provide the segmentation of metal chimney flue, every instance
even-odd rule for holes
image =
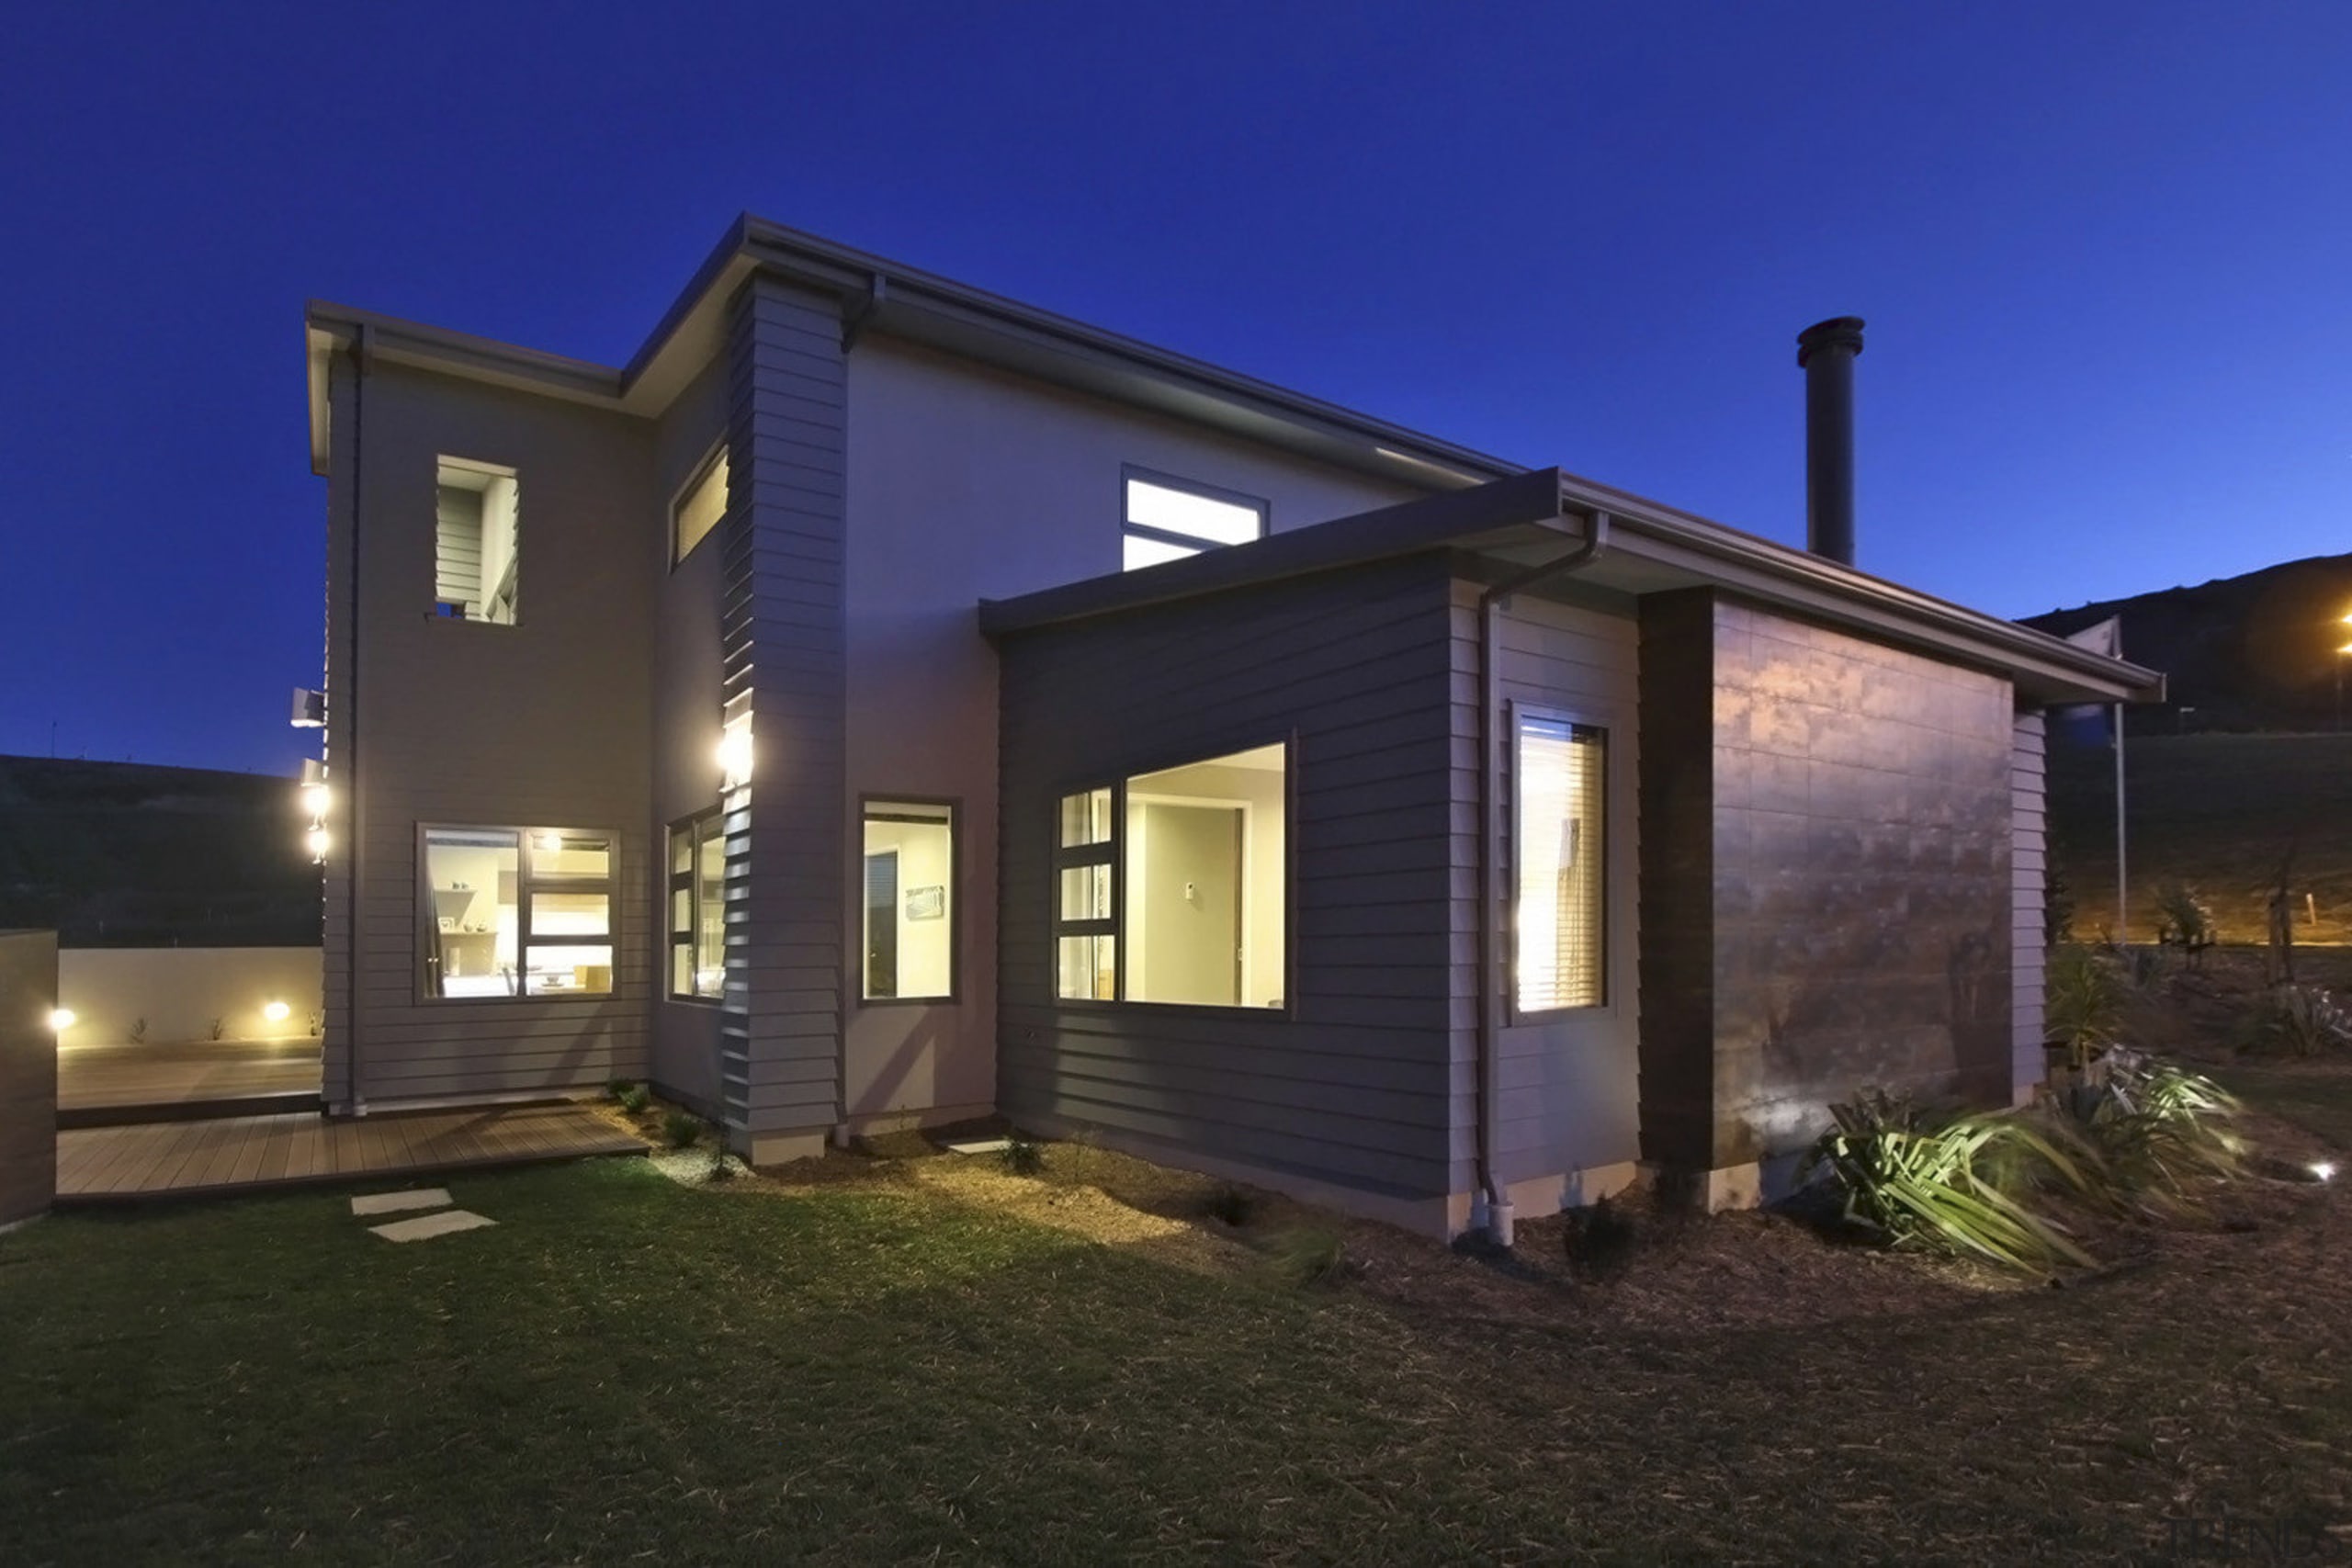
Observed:
[[[1853,361],[1863,348],[1863,320],[1841,316],[1818,322],[1798,334],[1798,364],[1806,376],[1807,542],[1809,551],[1849,566],[1854,560]]]

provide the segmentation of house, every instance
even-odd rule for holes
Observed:
[[[1526,469],[796,231],[743,219],[626,367],[595,366],[324,303],[307,313],[313,468],[328,479],[325,1100],[332,1114],[587,1090],[636,1076],[722,1122],[737,1149],[764,1163],[875,1129],[1002,1114],[1448,1234],[1589,1200],[1650,1164],[1714,1204],[1753,1201],[1838,1097],[1866,1082],[2004,1101],[2040,1075],[2040,734],[2049,704],[2147,700],[2158,675],[1560,471]]]

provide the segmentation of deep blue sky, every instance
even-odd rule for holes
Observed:
[[[384,6],[371,22],[327,6],[19,6],[0,52],[0,421],[11,484],[0,507],[0,752],[75,754],[287,771],[304,747],[284,722],[288,690],[320,672],[323,484],[307,472],[300,310],[315,295],[610,363],[627,357],[739,209],[763,215],[1515,458],[1586,474],[1784,540],[1802,537],[1801,387],[1792,334],[1832,313],[1869,318],[1859,422],[1861,565],[1944,595],[2014,615],[2352,547],[2352,6],[1999,5],[789,5],[732,6]]]

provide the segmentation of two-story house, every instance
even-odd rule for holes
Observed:
[[[1549,469],[1532,471],[878,258],[749,218],[736,224],[628,367],[598,366],[321,303],[307,313],[313,468],[328,479],[325,1100],[331,1114],[581,1091],[639,1076],[722,1122],[738,1150],[771,1163],[859,1131],[999,1113],[1445,1232],[1589,1200],[1650,1162],[1720,1202],[1747,1201],[1835,1098],[1870,1082],[2005,1100],[2041,1072],[2040,716],[2045,705],[2148,699],[2160,677],[1853,570]]]

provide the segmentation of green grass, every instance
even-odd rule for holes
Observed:
[[[1608,1297],[1528,1292],[1538,1309],[1513,1323],[1412,1313],[1360,1287],[1300,1291],[1192,1272],[912,1190],[689,1190],[631,1160],[458,1179],[453,1193],[498,1226],[402,1247],[371,1237],[336,1193],[52,1219],[0,1238],[0,1532],[10,1564],[208,1561],[264,1562],[1345,1562],[2120,1559],[2162,1540],[2159,1516],[2182,1506],[2333,1523],[2345,1519],[2352,1414],[2339,1389],[2352,1249],[2333,1217],[2288,1234],[2222,1237],[2240,1271],[2183,1269],[1826,1328],[1669,1332],[1616,1327]],[[2296,1308],[2242,1310],[2267,1247],[2293,1250]]]

